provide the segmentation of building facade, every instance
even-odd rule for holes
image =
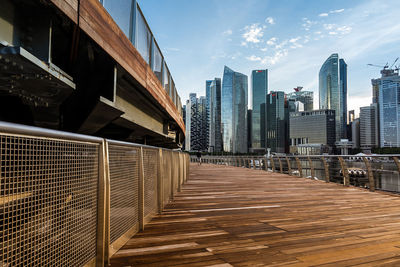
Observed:
[[[376,147],[379,147],[379,139],[378,118],[378,114],[377,103],[364,107],[360,107],[359,127],[360,131],[360,148],[365,150],[369,150]]]
[[[211,81],[209,88],[210,94],[209,100],[208,133],[209,138],[208,147],[209,152],[222,152],[222,143],[221,120],[221,78],[216,78]]]
[[[379,125],[380,143],[380,147],[400,147],[400,131],[399,127],[400,119],[400,77],[397,71],[391,70],[386,69],[381,71],[382,77],[375,80],[379,87],[379,91],[378,95],[379,99],[378,103],[379,115]]]
[[[264,152],[266,147],[265,144],[266,129],[265,125],[266,123],[266,99],[268,92],[268,70],[266,69],[264,70],[253,70],[251,75],[252,87],[252,104],[251,131],[249,135],[251,142],[250,148],[252,152]]]
[[[335,110],[313,110],[315,111],[294,112],[290,113],[289,124],[290,153],[305,154],[309,155],[314,154],[329,153],[332,149],[335,143]]]
[[[354,148],[360,148],[360,118],[355,118],[351,124],[352,136],[351,142],[352,141],[354,144]]]
[[[221,123],[223,138],[223,151],[233,153],[247,153],[247,120],[248,98],[248,77],[245,75],[234,71],[226,66],[225,65],[224,70],[221,97]]]
[[[207,123],[206,108],[206,97],[202,96],[198,98],[195,93],[191,93],[186,103],[186,123],[185,150],[190,151],[208,151],[208,144],[206,138],[206,131],[209,131],[206,127]]]
[[[335,110],[336,118],[335,117],[336,125],[336,141],[340,141],[340,139],[346,138],[347,116],[347,65],[343,59],[339,59],[338,54],[332,54],[324,63],[321,68],[319,74],[319,109],[330,109]]]
[[[267,134],[266,138],[267,144],[267,148],[271,148],[271,152],[281,153],[285,153],[286,143],[287,143],[286,136],[286,117],[287,113],[285,110],[285,93],[281,91],[272,91],[267,96],[267,104],[266,102],[267,110]]]
[[[312,91],[302,91],[302,87],[298,86],[299,87],[294,88],[294,92],[287,94],[287,98],[291,100],[291,99],[299,103],[296,104],[297,110],[295,111],[309,111],[313,110],[313,100],[314,96]]]

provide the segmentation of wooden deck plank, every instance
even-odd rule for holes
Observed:
[[[146,226],[146,230],[132,238],[111,260],[111,266],[294,266],[393,266],[400,265],[400,196],[375,192],[302,178],[257,170],[204,164],[201,166],[191,165],[190,177],[172,202],[166,208],[162,215],[157,216]]]

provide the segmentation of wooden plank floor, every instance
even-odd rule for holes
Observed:
[[[166,208],[165,212],[151,221],[146,227],[145,231],[136,235],[118,252],[111,259],[112,266],[211,266],[215,267],[238,266],[400,266],[400,197],[356,188],[346,188],[340,185],[263,171],[232,167],[211,165],[191,165],[189,181],[175,199]]]

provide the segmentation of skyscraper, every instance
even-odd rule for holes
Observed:
[[[379,88],[378,99],[379,119],[379,123],[380,147],[400,147],[400,81],[400,77],[397,71],[390,69],[385,69],[381,71],[382,77],[378,79],[373,80],[373,84],[376,83]]]
[[[223,137],[223,149],[225,152],[240,153],[247,153],[247,125],[248,93],[248,77],[245,75],[234,71],[226,66],[224,68],[221,98],[221,116],[222,124],[221,122]]]
[[[206,99],[203,95],[198,99],[195,93],[191,93],[186,103],[186,129],[185,146],[185,150],[190,151],[207,151],[208,145],[205,139],[205,133],[208,129],[205,127],[206,123]]]
[[[364,107],[360,107],[359,127],[360,131],[360,147],[363,149],[369,149],[373,148],[378,147],[379,143],[378,120],[378,114],[377,103]]]
[[[292,99],[303,104],[304,110],[299,110],[301,109],[299,103],[295,103],[298,110],[295,111],[312,111],[313,109],[313,92],[311,91],[302,91],[303,87],[297,86],[299,87],[294,88],[294,92],[287,94],[287,98],[290,100]]]
[[[341,141],[339,140],[346,137],[347,115],[347,65],[343,59],[339,59],[338,54],[332,54],[324,63],[321,68],[319,74],[319,109],[331,109],[335,110],[336,118],[336,141]]]
[[[218,152],[222,151],[222,144],[221,121],[221,78],[216,78],[210,81],[209,89],[210,93],[209,102],[209,121],[208,125],[209,143],[208,148],[209,152]]]
[[[210,143],[210,123],[211,119],[210,115],[211,109],[210,104],[211,106],[211,86],[212,80],[206,80],[206,127],[207,129],[205,138],[207,143]]]
[[[286,129],[286,119],[287,112],[285,112],[285,96],[284,92],[280,91],[274,92],[274,91],[267,94],[267,104],[266,102],[267,110],[267,148],[271,148],[271,152],[285,153],[286,143],[287,143],[286,136],[287,136]]]
[[[266,120],[265,116],[266,112],[266,97],[268,93],[268,70],[267,69],[263,70],[253,70],[251,75],[252,87],[252,104],[251,133],[248,134],[251,136],[251,149],[253,152],[258,151],[262,152],[265,151],[265,140],[266,130],[265,126]]]

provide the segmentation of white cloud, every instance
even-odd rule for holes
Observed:
[[[233,31],[230,29],[227,30],[222,33],[223,36],[227,36],[232,35]]]
[[[269,49],[267,48],[262,48],[260,50],[263,52],[265,52]]]
[[[332,30],[335,26],[335,24],[323,24],[324,29],[328,30]]]
[[[291,43],[296,43],[299,39],[300,41],[301,37],[295,37],[297,38],[293,38],[288,41]]]
[[[343,27],[339,27],[335,30],[341,33],[342,34],[347,34],[351,32],[352,31],[352,27],[348,26],[341,26]]]
[[[241,36],[245,39],[244,43],[258,43],[262,40],[259,40],[263,37],[264,31],[263,33],[263,29],[265,29],[265,26],[260,26],[259,23],[256,23],[249,26],[244,27],[245,33]],[[243,41],[242,44],[243,46]]]
[[[246,57],[247,60],[252,61],[261,61],[262,59],[261,58],[254,55],[249,56],[251,57]]]
[[[337,35],[338,33],[334,31],[330,31],[329,34],[330,35]]]
[[[346,9],[340,9],[336,10],[333,10],[328,12],[332,14],[333,13],[340,13],[344,11]]]
[[[287,49],[284,49],[276,51],[274,55],[272,56],[268,56],[262,59],[261,62],[261,63],[265,65],[267,64],[274,65],[279,62],[282,58],[287,56],[288,55],[288,51]]]
[[[322,13],[317,16],[324,17],[326,17],[330,14],[326,13]]]
[[[303,22],[302,26],[304,30],[308,31],[313,25],[317,24],[317,21],[312,21],[307,18],[303,18],[302,20]]]
[[[275,24],[275,22],[273,18],[271,17],[267,17],[265,20],[265,22],[270,24],[272,24],[270,25]]]
[[[267,45],[271,46],[276,44],[277,38],[275,37],[270,38],[267,42]]]
[[[280,49],[284,47],[288,42],[288,40],[285,40],[281,42],[281,43],[276,45],[275,48],[276,49]]]

